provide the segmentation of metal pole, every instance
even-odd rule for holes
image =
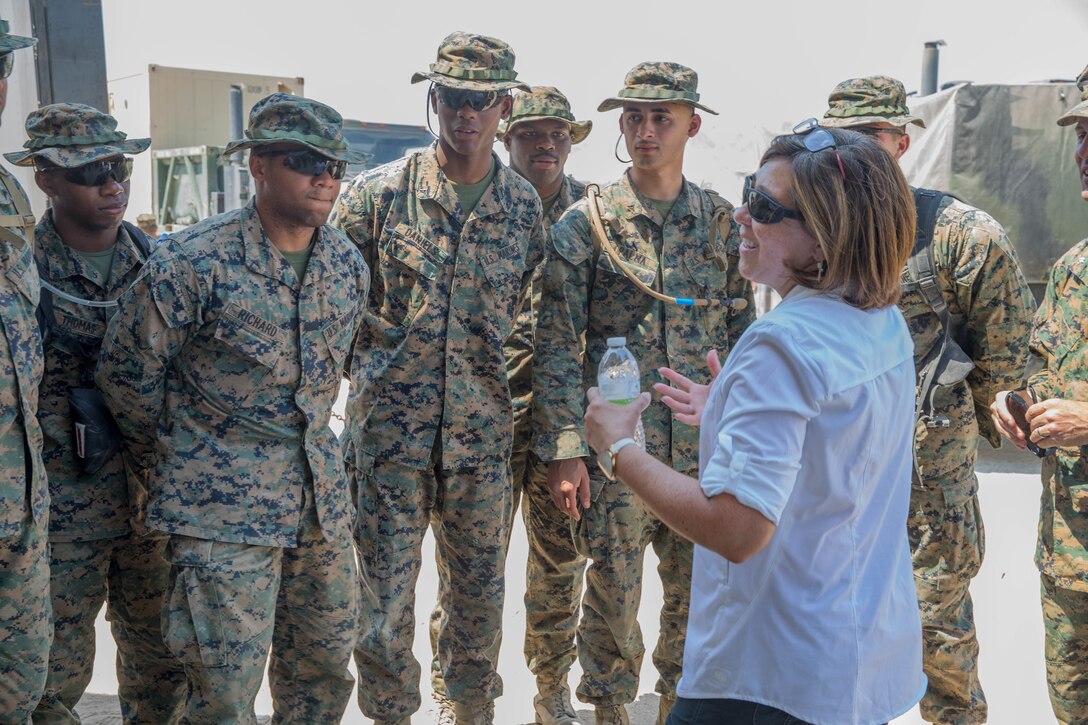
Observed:
[[[934,41],[927,41],[924,45],[920,96],[926,96],[937,92],[938,85],[939,47],[947,44],[942,39]]]

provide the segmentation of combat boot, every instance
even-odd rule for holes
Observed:
[[[493,725],[494,715],[494,702],[490,701],[483,704],[471,705],[459,703],[452,703],[452,708],[455,715],[455,721],[456,725]]]
[[[676,702],[676,694],[669,695],[661,695],[659,699],[659,710],[656,725],[665,725],[669,715]]]
[[[569,685],[564,681],[558,684],[538,685],[539,692],[534,698],[533,704],[536,716],[535,721],[537,725],[584,725],[578,717],[571,703]]]
[[[595,707],[595,715],[596,725],[630,725],[629,718],[624,705],[609,705]]]

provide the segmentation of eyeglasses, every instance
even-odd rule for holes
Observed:
[[[745,177],[742,195],[742,202],[747,206],[748,214],[753,220],[762,224],[776,224],[787,218],[803,221],[803,216],[800,212],[783,205],[767,193],[754,187],[754,174]]]
[[[301,174],[317,177],[328,171],[333,180],[340,180],[345,176],[348,164],[344,161],[330,159],[310,150],[286,149],[259,153],[255,155],[262,157],[284,156],[284,167]]]
[[[888,127],[859,126],[855,127],[850,127],[846,130],[855,131],[870,136],[874,136],[880,133],[885,133],[897,136],[903,136],[907,135],[906,131],[893,127]]]
[[[802,136],[803,144],[808,151],[815,153],[829,148],[833,150],[842,178],[846,179],[845,170],[837,149],[837,144],[834,137],[827,129],[821,128],[816,118],[809,118],[794,126],[793,133]]]
[[[121,159],[103,160],[93,162],[74,168],[66,168],[54,166],[39,168],[40,171],[62,171],[64,179],[71,183],[82,186],[93,187],[105,185],[110,178],[119,183],[123,183],[130,178],[133,167],[133,161],[130,157]]]
[[[479,112],[492,107],[508,94],[504,92],[496,91],[476,91],[452,88],[436,84],[435,89],[439,102],[452,109],[460,109],[467,105]]]
[[[0,55],[0,78],[8,78],[12,71],[14,63],[14,52],[7,52]]]

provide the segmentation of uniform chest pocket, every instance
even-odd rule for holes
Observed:
[[[627,279],[621,264],[626,270],[648,286],[654,287],[657,276],[656,271],[645,264],[629,259],[616,260],[602,248],[597,263],[598,279],[607,283],[612,283],[618,280],[616,276],[625,278],[628,284],[633,284]]]
[[[440,263],[445,261],[447,254],[420,234],[417,230],[401,223],[394,228],[387,230],[387,237],[380,260],[378,273],[382,287],[379,314],[385,319],[397,325],[405,325],[411,322],[424,306],[430,289],[437,277]]]
[[[270,326],[269,334],[258,332],[231,315],[226,313],[218,320],[214,338],[227,348],[214,362],[208,361],[207,367],[197,365],[202,374],[210,377],[205,383],[205,389],[216,391],[226,405],[242,405],[250,401],[256,391],[268,385],[270,376],[280,360],[282,341],[275,335],[279,330]]]
[[[513,326],[515,308],[521,293],[526,269],[521,243],[513,242],[496,250],[482,249],[478,257],[487,284],[479,291],[485,300],[485,308],[493,310],[499,315],[498,321],[504,337],[509,333]]]
[[[328,369],[325,376],[328,382],[337,383],[342,376],[347,358],[351,348],[354,314],[349,312],[323,328],[322,335],[329,352]]]
[[[691,294],[686,296],[713,299],[725,299],[728,295],[723,249],[721,258],[717,256],[717,250],[708,246],[702,250],[691,253],[684,259],[684,268],[688,279],[692,283]],[[701,307],[693,308],[693,314],[698,315],[702,320],[705,332],[710,335],[716,336],[724,343],[727,338],[727,322],[731,307],[723,305],[709,305]]]

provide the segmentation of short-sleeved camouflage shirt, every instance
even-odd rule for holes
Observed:
[[[329,541],[349,540],[352,515],[339,446],[328,423],[367,296],[369,272],[356,247],[328,225],[319,227],[302,281],[266,237],[253,202],[246,208],[212,217],[180,232],[158,247],[129,291],[122,296],[103,345],[96,380],[118,422],[137,467],[149,472],[147,524],[152,529],[219,541],[283,547],[295,547],[302,512],[304,487],[313,487],[321,529]]]
[[[1036,314],[1031,341],[1031,352],[1043,366],[1028,381],[1039,400],[1057,398],[1083,402],[1088,401],[1088,239],[1072,247],[1052,268],[1042,304]],[[1060,449],[1043,461],[1042,476],[1044,487],[1040,510],[1039,532],[1036,560],[1039,571],[1053,579],[1057,586],[1088,593],[1088,446]]]
[[[953,487],[945,492],[948,504],[962,503],[975,493],[973,486],[962,489],[961,482],[975,480],[969,473],[973,469],[979,434],[996,446],[1000,440],[989,416],[989,405],[998,391],[1019,387],[1025,374],[1033,299],[1013,247],[1000,224],[991,215],[945,195],[939,208],[932,240],[936,277],[948,309],[953,338],[976,365],[963,383],[936,390],[934,415],[949,417],[948,428],[927,428],[916,442],[920,480]],[[917,364],[934,345],[940,344],[941,329],[937,317],[920,292],[907,289],[908,276],[904,270],[905,291],[899,302],[914,341]]]
[[[755,316],[751,285],[737,271],[738,234],[735,225],[726,240],[709,228],[714,204],[708,194],[686,180],[666,220],[652,204],[640,197],[626,176],[600,190],[602,216],[612,243],[629,268],[646,284],[665,294],[685,298],[743,298],[748,305],[740,311],[723,306],[684,307],[659,301],[645,294],[623,275],[609,255],[596,251],[591,232],[587,199],[574,204],[551,229],[552,248],[544,278],[543,298],[537,322],[533,390],[534,451],[545,461],[589,455],[582,431],[585,389],[596,384],[597,369],[609,337],[624,336],[641,369],[643,391],[660,380],[657,369],[666,365],[695,380],[706,379],[705,356],[713,348],[724,358]],[[698,466],[698,430],[673,420],[671,411],[657,401],[643,415],[648,451],[684,473]],[[581,356],[583,333],[585,337],[585,356]]]
[[[44,368],[40,332],[34,315],[39,301],[40,285],[31,245],[26,241],[22,228],[8,227],[9,231],[24,242],[20,244],[0,236],[0,384],[0,537],[16,533],[28,513],[27,504],[35,521],[44,521],[48,513],[49,503],[45,469],[41,459],[42,434],[37,415],[38,391]],[[0,214],[11,217],[18,214],[6,184],[0,183]],[[1,167],[0,172],[14,191],[22,195],[25,208],[30,209],[25,194],[15,179]]]
[[[359,246],[374,272],[371,296],[352,362],[352,393],[348,403],[347,455],[375,456],[424,470],[436,464],[434,452],[440,450],[440,467],[449,471],[507,462],[511,453],[513,416],[503,345],[512,330],[532,273],[542,262],[545,249],[540,200],[532,186],[494,157],[496,173],[472,213],[465,215],[452,185],[441,170],[434,146],[359,176],[338,201],[332,223],[345,231]]]
[[[94,474],[82,475],[77,461],[68,398],[69,388],[93,388],[99,350],[109,319],[117,308],[84,306],[52,294],[52,323],[45,337],[45,370],[40,389],[39,416],[44,436],[43,458],[47,469],[50,494],[50,539],[54,541],[83,541],[120,536],[129,531],[128,487],[122,457],[117,455]],[[35,229],[35,256],[40,276],[59,289],[83,299],[101,301],[117,299],[133,282],[142,268],[144,256],[123,225],[119,230],[109,279],[102,279],[100,273],[61,239],[53,222],[52,211],[47,211]]]

